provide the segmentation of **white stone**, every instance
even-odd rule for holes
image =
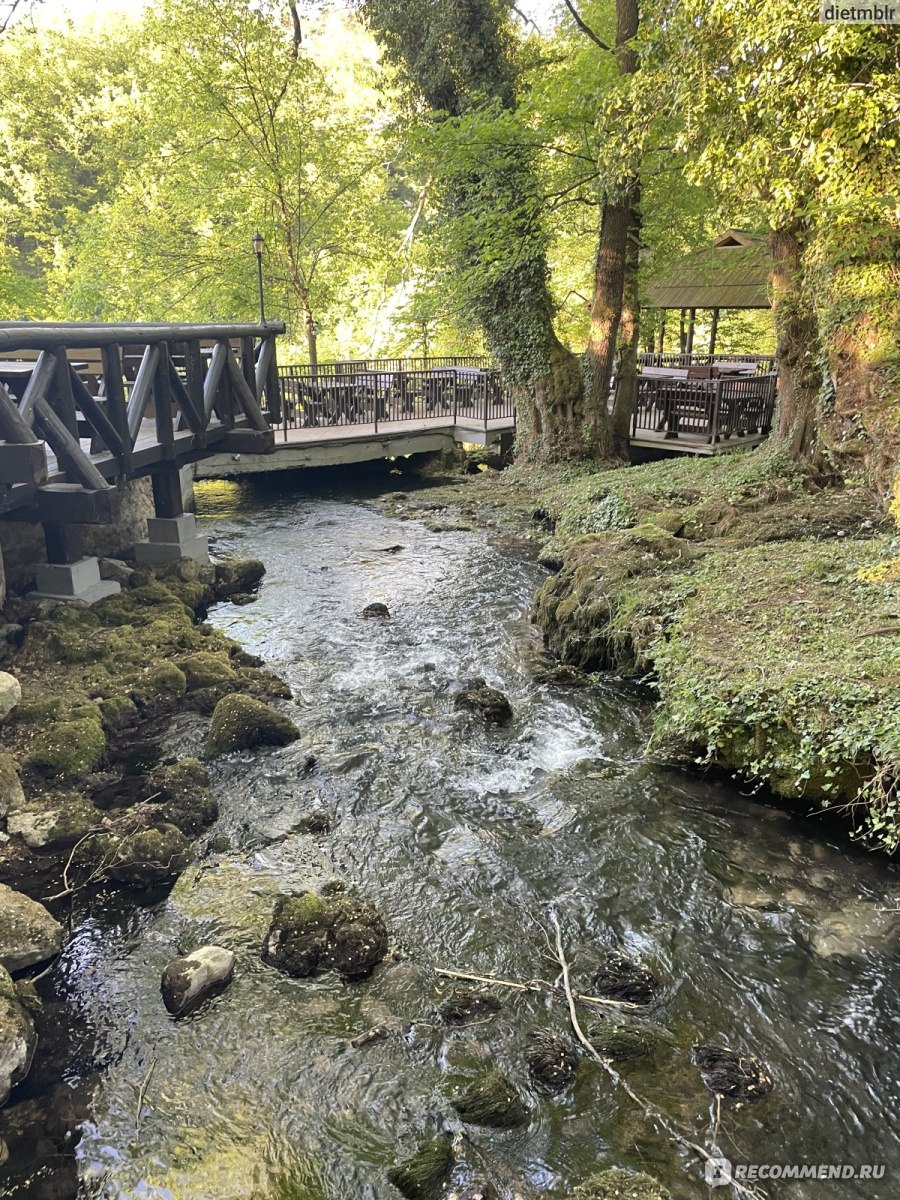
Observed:
[[[20,702],[22,696],[21,685],[16,677],[6,672],[0,671],[0,720],[4,719]]]
[[[224,948],[210,945],[202,947],[185,956],[175,959],[167,965],[162,975],[161,988],[164,1003],[169,1013],[176,1016],[188,1013],[213,991],[222,989],[232,979],[236,955]]]

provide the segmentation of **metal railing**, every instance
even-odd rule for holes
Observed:
[[[417,370],[421,371],[449,367],[466,367],[491,368],[496,364],[486,355],[451,355],[449,356],[425,356],[347,359],[318,362],[315,368],[308,364],[287,365],[285,369],[291,371],[315,373],[319,371],[332,374],[353,374],[359,371],[394,371]]]
[[[443,418],[455,423],[478,423],[487,428],[492,420],[515,418],[515,407],[511,391],[503,381],[499,370],[481,365],[431,365],[426,368],[411,367],[407,359],[400,368],[395,368],[389,359],[385,365],[347,368],[348,364],[319,365],[315,368],[283,366],[278,369],[284,416],[280,424],[286,440],[288,430],[342,426],[373,425],[376,433],[382,424]]]
[[[638,376],[636,402],[632,422],[632,437],[645,430],[663,434],[665,440],[678,439],[682,434],[700,438],[711,444],[736,436],[769,433],[773,419],[777,376],[772,373],[745,377],[722,377],[715,379],[679,379]]]
[[[767,374],[775,370],[775,355],[710,353],[644,352],[637,355],[638,366],[678,368],[682,369],[699,366],[713,366],[728,363],[754,364],[759,374]]]

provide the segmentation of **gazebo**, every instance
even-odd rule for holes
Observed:
[[[666,311],[680,310],[680,349],[682,354],[692,355],[697,309],[712,310],[709,355],[714,355],[720,311],[724,309],[770,309],[769,284],[772,260],[767,241],[742,231],[728,229],[708,247],[690,253],[673,266],[666,276],[650,284],[648,308],[663,310],[658,332],[658,353],[663,353]]]

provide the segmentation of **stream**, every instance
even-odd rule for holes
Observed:
[[[528,1127],[507,1131],[472,1128],[456,1176],[488,1172],[503,1199],[558,1194],[611,1164],[647,1170],[681,1199],[711,1195],[696,1157],[669,1142],[595,1064],[584,1064],[572,1089],[550,1099],[528,1085],[524,1040],[534,1028],[568,1031],[566,1004],[535,993],[503,992],[500,1014],[466,1028],[447,1028],[436,1012],[453,981],[434,975],[433,965],[513,980],[556,979],[545,936],[551,911],[558,913],[574,976],[588,990],[592,965],[607,947],[621,947],[650,964],[665,986],[649,1013],[665,1037],[654,1057],[621,1064],[622,1076],[692,1139],[710,1146],[716,1113],[689,1055],[693,1042],[724,1044],[765,1059],[776,1084],[770,1096],[752,1107],[722,1109],[716,1144],[738,1163],[879,1164],[882,1179],[758,1183],[766,1197],[888,1200],[900,1194],[900,876],[893,865],[864,854],[826,825],[793,816],[724,782],[655,763],[646,755],[651,716],[645,695],[612,678],[584,691],[536,684],[534,675],[551,665],[529,616],[532,595],[545,575],[528,546],[487,532],[430,532],[421,520],[399,521],[384,514],[371,487],[334,474],[318,483],[218,482],[198,486],[198,513],[218,552],[262,558],[268,571],[256,604],[216,606],[209,618],[289,682],[296,700],[286,707],[303,734],[290,748],[229,756],[210,767],[221,818],[197,845],[198,860],[166,895],[96,897],[77,908],[58,983],[82,1031],[69,1083],[90,1072],[93,1088],[77,1156],[83,1196],[153,1200],[398,1200],[385,1169],[436,1129],[458,1128],[449,1097],[486,1065],[500,1065],[532,1109]],[[347,985],[333,975],[294,981],[260,962],[259,951],[277,895],[340,879],[379,908],[391,931],[392,953],[367,981]],[[218,943],[238,953],[235,983],[191,1018],[173,1022],[159,1000],[159,974],[178,949]],[[452,684],[479,675],[509,695],[516,717],[506,728],[488,727],[452,708]],[[207,720],[186,714],[166,734],[165,754],[199,754]],[[376,1044],[353,1049],[350,1040],[382,1023],[392,1032]],[[362,620],[359,611],[376,600],[390,607],[391,621]],[[0,1196],[38,1195],[12,1183]],[[310,816],[331,826],[309,833]]]

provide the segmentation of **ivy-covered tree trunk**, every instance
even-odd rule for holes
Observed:
[[[642,228],[642,217],[640,205],[640,184],[636,182],[629,196],[630,211],[626,253],[618,353],[617,383],[612,421],[612,448],[615,456],[627,460],[630,456],[631,425],[637,396],[637,362],[640,334],[639,263]]]
[[[779,378],[776,437],[794,459],[810,459],[815,454],[817,445],[817,405],[822,383],[819,355],[818,325],[815,312],[807,296],[803,278],[803,224],[799,219],[772,233],[771,242],[773,259],[772,282],[773,313],[777,335],[776,360]]]
[[[483,329],[487,346],[520,396],[519,454],[545,460],[598,455],[606,450],[597,421],[585,427],[584,386],[579,359],[561,343],[555,333],[544,238],[533,214],[540,193],[526,146],[511,146],[492,150],[490,157],[447,166],[444,212],[466,244],[459,247],[460,267],[470,282],[469,307]],[[363,0],[364,13],[389,59],[397,65],[437,121],[515,109],[517,74],[508,22],[508,6],[500,0]],[[488,207],[501,218],[503,245],[492,245],[484,235],[485,211]]]

